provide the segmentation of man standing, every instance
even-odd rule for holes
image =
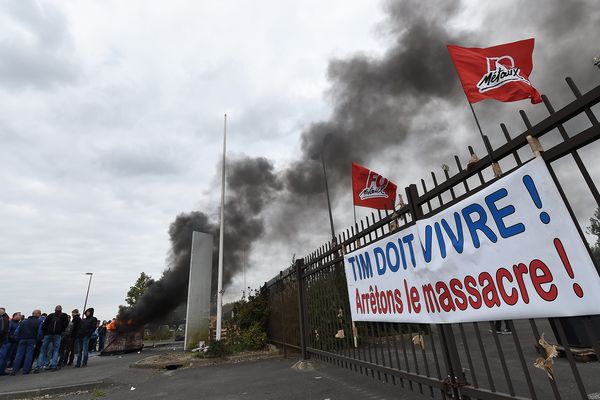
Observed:
[[[77,356],[76,367],[86,367],[88,359],[89,345],[90,337],[96,328],[98,320],[94,317],[94,308],[88,308],[84,314],[85,318],[81,320],[76,336],[76,342]]]
[[[58,366],[59,369],[63,367],[66,363],[65,353],[67,352],[68,347],[70,344],[70,340],[73,328],[73,324],[71,321],[71,316],[67,315],[69,322],[67,327],[62,334],[60,346]]]
[[[60,346],[62,335],[69,323],[67,315],[62,312],[62,306],[58,304],[55,308],[55,312],[48,315],[42,325],[42,332],[44,336],[36,368],[33,373],[37,373],[45,367],[49,344],[52,344],[52,353],[50,370],[55,372],[58,368],[58,362]]]
[[[81,322],[81,318],[78,309],[74,309],[72,312],[72,320],[70,324],[71,326],[71,331],[68,340],[68,345],[65,349],[62,365],[72,365],[74,360],[76,349],[76,338],[79,327]]]
[[[6,311],[4,307],[0,307],[0,346],[1,346],[6,342],[8,334],[9,326],[9,321],[10,321],[9,317],[6,313],[5,311]]]
[[[107,321],[103,321],[102,325],[98,328],[98,352],[100,352],[100,353],[104,350],[105,340],[107,329]]]
[[[15,312],[9,324],[9,327],[7,339],[4,343],[0,348],[0,376],[5,375],[5,370],[10,359],[17,344],[17,339],[15,333],[19,325],[21,318],[20,312]]]
[[[13,365],[13,369],[11,375],[16,375],[23,365],[23,375],[29,374],[33,361],[33,356],[36,343],[41,334],[41,323],[40,319],[41,311],[37,309],[32,312],[32,316],[28,317],[25,321],[21,322],[16,330],[15,335],[18,342],[17,353]]]
[[[39,356],[43,338],[43,334],[42,332],[40,336],[39,336],[34,349],[34,354],[32,359],[33,361],[37,360]],[[42,313],[39,319],[40,320],[40,324],[43,324],[47,316],[47,313]],[[32,367],[33,369],[33,364]]]

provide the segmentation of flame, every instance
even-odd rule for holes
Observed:
[[[108,325],[107,323],[107,330],[114,331],[116,331],[117,330],[120,323],[119,322],[117,319],[113,319]]]
[[[134,326],[134,320],[132,319],[125,321],[114,318],[111,322],[107,324],[106,328],[110,331],[115,331],[119,330],[119,328],[123,326],[132,327]]]

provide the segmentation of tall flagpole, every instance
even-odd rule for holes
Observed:
[[[356,220],[356,208],[354,198],[354,179],[353,174],[351,174],[352,184],[351,186],[352,190],[352,197],[353,207],[354,223],[356,226],[357,221]]]
[[[217,342],[221,340],[222,322],[222,301],[223,291],[222,287],[223,275],[223,259],[224,237],[224,211],[225,189],[226,152],[226,141],[227,115],[224,113],[224,125],[222,167],[221,194],[220,217],[220,230],[219,249],[218,272],[218,282],[217,305],[216,337]]]

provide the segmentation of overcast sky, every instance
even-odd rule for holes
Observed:
[[[0,3],[0,299],[0,306],[29,314],[34,307],[48,311],[60,303],[67,309],[83,308],[88,272],[94,273],[89,303],[103,320],[114,316],[128,289],[142,270],[156,278],[164,270],[169,249],[168,228],[178,213],[201,209],[216,213],[220,187],[217,174],[221,148],[223,113],[229,114],[229,154],[234,155],[266,156],[279,170],[298,159],[301,135],[311,124],[330,118],[333,108],[327,70],[332,59],[344,60],[359,54],[372,61],[383,57],[404,33],[393,2],[337,1],[88,1],[84,2],[15,0]],[[525,9],[516,1],[489,4],[482,10],[476,1],[464,3],[458,11],[432,7],[419,10],[437,17],[431,22],[468,41],[465,45],[490,45],[530,37],[537,38],[532,81],[541,83],[540,91],[554,95],[557,108],[572,98],[561,81],[567,74],[574,76],[585,92],[600,82],[600,73],[590,61],[599,52],[599,11],[582,3],[566,12],[556,2],[529,2]],[[477,141],[466,103],[448,101],[427,103],[411,125],[427,126],[440,152],[433,162],[431,150],[419,141],[405,142],[400,149],[393,143],[377,157],[369,155],[370,165],[404,185],[415,182],[455,154],[465,155],[466,145]],[[298,241],[289,247],[269,240],[269,234],[248,256],[248,285],[258,286],[288,264],[294,253],[304,254],[327,239],[328,231],[307,224],[298,228]],[[516,121],[516,109],[533,107],[523,102],[517,105],[480,106],[484,126],[497,126],[499,121]],[[350,193],[333,199],[340,229],[351,223]],[[243,281],[237,276],[228,292],[231,299],[240,292]],[[457,79],[451,88],[454,100],[462,96]],[[581,210],[591,209],[590,199],[582,199]],[[522,131],[522,124],[515,123],[514,133]],[[544,116],[538,108],[531,115]],[[593,159],[592,149],[583,156]],[[592,174],[599,184],[597,168]],[[559,49],[572,49],[568,55]]]

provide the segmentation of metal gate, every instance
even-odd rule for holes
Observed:
[[[493,150],[487,141],[488,155],[465,167],[455,155],[457,173],[450,177],[449,168],[444,168],[440,177],[431,171],[431,188],[421,179],[420,188],[413,184],[406,188],[407,203],[392,211],[374,213],[304,258],[297,260],[293,265],[264,285],[263,292],[270,300],[271,316],[268,334],[270,341],[283,346],[285,353],[290,348],[299,351],[303,358],[314,358],[434,398],[491,399],[600,399],[600,365],[596,355],[600,354],[599,316],[504,321],[513,334],[497,334],[493,322],[483,322],[434,325],[424,324],[351,322],[342,254],[357,249],[442,210],[469,196],[497,179],[493,170],[497,162],[506,174],[536,155],[545,161],[586,246],[587,242],[559,179],[553,167],[554,163],[568,162],[595,201],[596,207],[600,207],[600,195],[579,152],[600,137],[600,126],[592,109],[600,100],[600,85],[582,96],[572,79],[566,81],[576,100],[556,112],[547,97],[542,96],[549,116],[533,126],[525,112],[520,111],[526,130],[512,138],[505,125],[500,125],[507,143]],[[535,367],[534,363],[542,350],[538,339],[543,335],[548,342],[563,344],[559,348],[562,358],[556,358],[551,373]],[[571,348],[568,330],[574,328],[591,342],[591,349]],[[580,125],[584,119],[587,127],[569,136],[565,125],[576,119]],[[538,140],[548,147],[541,153]]]

